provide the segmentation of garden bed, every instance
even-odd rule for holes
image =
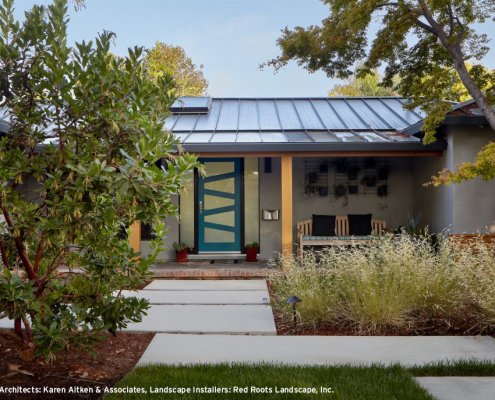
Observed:
[[[493,284],[495,277],[495,247],[478,240],[467,246],[460,246],[456,241],[446,237],[437,237],[434,242],[430,236],[414,236],[404,233],[400,235],[387,235],[372,246],[332,247],[316,252],[305,252],[303,261],[296,258],[286,258],[282,274],[272,274],[269,278],[269,288],[278,335],[371,335],[384,336],[425,335],[495,335],[495,292]],[[294,295],[303,300],[296,304],[298,327],[296,332],[292,305],[285,303]]]
[[[476,325],[476,318],[467,315],[464,319],[452,320],[447,323],[444,321],[430,321],[422,325],[424,326],[405,327],[401,329],[390,329],[386,331],[375,332],[373,336],[440,336],[444,335],[451,336],[468,336],[481,334],[495,336],[495,328],[481,330]],[[297,330],[295,327],[293,319],[289,317],[287,313],[282,313],[278,308],[273,307],[273,315],[278,335],[320,336],[365,336],[370,334],[352,328],[341,325],[327,323],[311,324],[312,325],[302,324],[298,318]],[[270,297],[272,304],[275,300],[275,294],[270,281],[267,282]]]
[[[57,354],[57,358],[51,363],[47,363],[40,360],[29,362],[23,361],[19,356],[15,347],[10,340],[0,336],[0,387],[15,387],[19,386],[41,388],[45,387],[56,388],[82,387],[91,388],[95,391],[97,387],[113,386],[132,370],[154,336],[153,333],[126,333],[114,335],[106,334],[107,338],[95,347],[94,356],[79,348],[73,347]],[[84,399],[89,400],[101,398],[101,394],[68,393],[55,395],[39,394],[22,394],[0,395],[1,399],[18,399],[27,400],[44,398],[69,399],[73,400]]]

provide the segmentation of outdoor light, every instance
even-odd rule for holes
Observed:
[[[293,306],[293,319],[295,332],[297,335],[297,318],[296,307],[297,303],[301,302],[302,300],[298,297],[296,295],[292,295],[292,296],[288,298],[286,303]]]

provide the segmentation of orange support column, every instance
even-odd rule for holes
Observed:
[[[130,246],[134,249],[135,252],[140,252],[141,246],[141,225],[140,221],[135,221],[130,227],[130,234],[128,239],[129,241]]]
[[[283,155],[281,158],[281,226],[282,256],[287,256],[292,255],[293,249],[293,203],[292,196],[293,192],[292,185],[293,178],[292,177],[292,155]]]

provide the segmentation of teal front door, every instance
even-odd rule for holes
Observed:
[[[198,252],[240,252],[241,248],[241,159],[235,158],[206,158],[200,160],[206,170],[206,176],[199,176],[197,188],[197,217]]]

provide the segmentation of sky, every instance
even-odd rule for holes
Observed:
[[[340,81],[328,78],[323,72],[310,73],[294,62],[276,74],[270,66],[260,71],[259,64],[277,56],[279,52],[276,41],[284,27],[306,26],[318,24],[328,15],[328,9],[318,0],[86,0],[86,7],[77,12],[70,6],[69,42],[93,39],[102,30],[112,31],[117,35],[113,52],[119,55],[125,55],[128,48],[136,45],[150,48],[158,41],[182,46],[196,65],[203,65],[205,77],[209,82],[208,95],[218,97],[253,97],[288,96],[293,97],[326,96],[329,90]],[[34,1],[17,0],[15,4],[17,16],[21,17],[24,10],[31,8],[34,3],[46,4],[51,2],[40,0]],[[495,44],[486,60],[488,66],[495,69]],[[495,40],[495,30],[487,25],[478,27]]]

